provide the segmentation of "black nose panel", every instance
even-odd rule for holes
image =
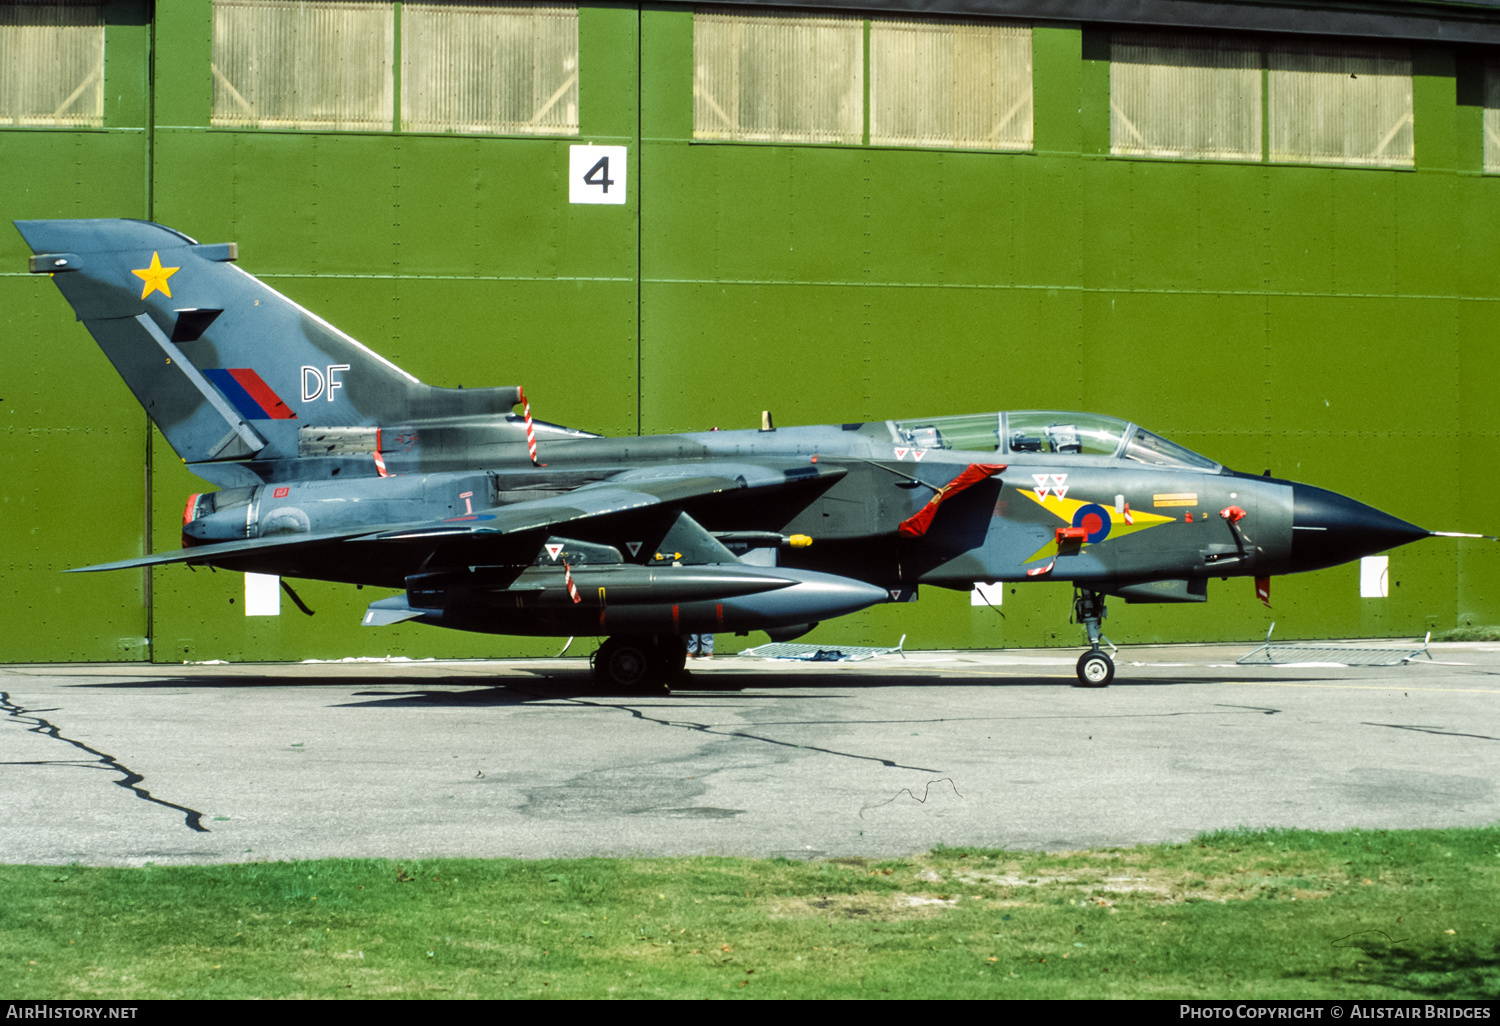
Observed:
[[[1293,484],[1293,534],[1289,571],[1298,572],[1333,566],[1376,553],[1428,536],[1430,532],[1342,495],[1323,489],[1301,484]]]

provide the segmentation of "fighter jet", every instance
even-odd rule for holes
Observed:
[[[602,637],[593,672],[610,688],[658,688],[683,671],[685,633],[761,631],[785,641],[826,620],[882,603],[908,601],[923,585],[967,590],[982,582],[1070,581],[1088,646],[1076,665],[1080,686],[1107,686],[1115,667],[1101,643],[1107,596],[1130,602],[1203,602],[1210,577],[1249,577],[1266,599],[1270,577],[1332,566],[1434,534],[1344,496],[1306,484],[1234,471],[1132,423],[1099,414],[1030,410],[777,429],[766,415],[759,430],[610,438],[534,420],[521,387],[447,389],[423,383],[236,266],[236,244],[202,244],[169,227],[133,220],[16,221],[32,252],[29,271],[48,274],[174,450],[213,490],[186,497],[181,549],[80,569],[98,571],[180,564],[401,589],[402,595],[371,602],[363,622],[373,627],[406,621],[494,634]]]

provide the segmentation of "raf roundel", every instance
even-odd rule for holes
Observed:
[[[1101,542],[1109,535],[1112,524],[1110,514],[1099,504],[1091,503],[1082,506],[1076,510],[1071,522],[1072,526],[1083,528],[1087,532],[1087,543],[1094,544]]]

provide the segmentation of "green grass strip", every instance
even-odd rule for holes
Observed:
[[[9,998],[645,997],[1150,998],[1495,998],[1500,986],[1500,828],[1420,831],[1220,832],[1187,844],[1050,853],[944,848],[910,859],[800,861],[738,858],[523,860],[337,860],[188,867],[0,866],[0,993]]]
[[[1492,641],[1500,640],[1500,626],[1492,625],[1479,625],[1465,624],[1457,627],[1442,631],[1433,633],[1431,640],[1435,642],[1459,642]]]

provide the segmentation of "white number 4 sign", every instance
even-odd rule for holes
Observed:
[[[575,204],[625,204],[627,196],[627,148],[622,146],[571,145],[570,149],[569,170],[569,202]]]

